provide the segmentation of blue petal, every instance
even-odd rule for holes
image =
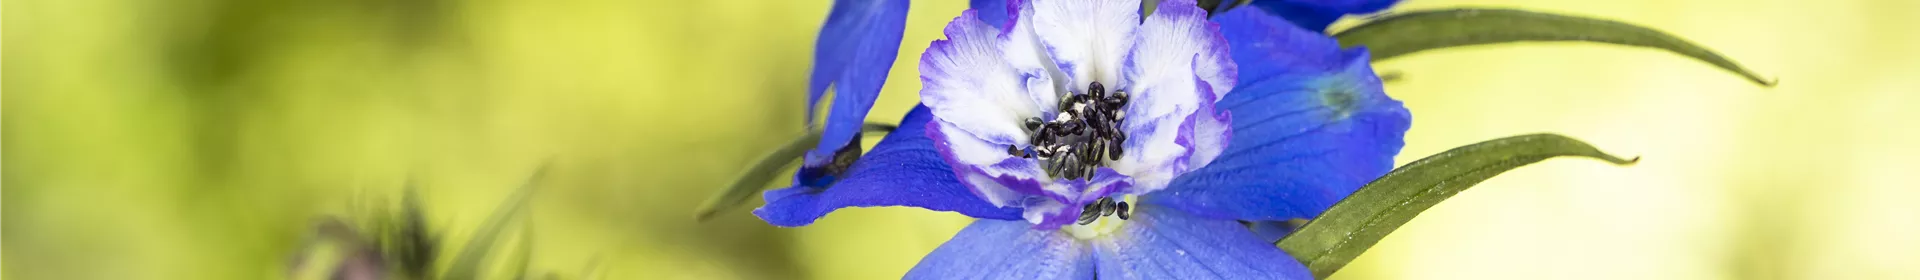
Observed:
[[[1232,138],[1224,152],[1213,161],[1174,180],[1168,188],[1156,193],[1168,205],[1206,218],[1260,221],[1311,218],[1359,187],[1391,170],[1394,157],[1404,145],[1403,137],[1410,124],[1410,115],[1400,102],[1387,96],[1369,65],[1365,49],[1339,50],[1336,43],[1324,39],[1312,40],[1298,34],[1312,34],[1251,9],[1237,9],[1217,18],[1234,50],[1236,62],[1243,66],[1240,84],[1215,105],[1231,113]],[[1253,75],[1245,71],[1257,67]]]
[[[1094,270],[1088,245],[1061,231],[1053,230],[1033,230],[1030,223],[1018,221],[978,220],[922,259],[914,268],[907,273],[904,279],[1092,279]]]
[[[1136,209],[1131,219],[1106,237],[1094,239],[1095,259],[1099,279],[1313,279],[1311,271],[1271,243],[1261,239],[1239,223],[1229,220],[1210,220],[1188,215],[1179,211],[1148,204]]]
[[[1006,27],[1008,24],[1008,19],[1016,13],[1016,7],[1010,6],[1008,0],[970,0],[970,9],[976,10],[979,19],[995,27]]]
[[[852,142],[860,132],[862,124],[879,93],[898,51],[909,5],[907,0],[836,0],[831,12],[816,41],[813,70],[810,81],[808,96],[808,122],[817,114],[813,110],[831,84],[835,93],[825,124],[824,132],[818,145],[806,155],[805,166],[818,166],[828,163],[836,151]]]
[[[1324,31],[1328,25],[1345,15],[1373,13],[1390,7],[1400,0],[1256,0],[1250,4],[1286,19],[1303,28],[1318,31]]]
[[[1302,29],[1259,9],[1234,9],[1214,16],[1212,20],[1219,25],[1219,30],[1228,42],[1233,60],[1238,67],[1238,86],[1280,75],[1296,75],[1302,73],[1326,72],[1345,64],[1337,41],[1320,33]]]
[[[978,218],[1012,220],[1021,220],[1021,210],[1017,208],[998,208],[972,194],[955,176],[953,170],[942,160],[924,131],[932,116],[927,108],[921,105],[908,113],[897,130],[891,132],[834,183],[826,187],[807,186],[803,185],[768,191],[763,196],[768,203],[753,213],[775,226],[799,226],[806,225],[834,210],[846,207],[909,206],[941,211],[952,211]]]

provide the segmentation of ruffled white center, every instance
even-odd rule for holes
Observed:
[[[1167,0],[1142,22],[1139,1],[1065,0],[1037,0],[1024,3],[1012,26],[996,27],[980,22],[970,10],[946,28],[947,40],[935,41],[921,59],[922,101],[937,115],[935,136],[958,173],[973,191],[1000,207],[1027,207],[1029,219],[1044,225],[1076,220],[1079,207],[1104,197],[1146,193],[1163,188],[1174,176],[1204,164],[1225,145],[1224,115],[1212,112],[1211,104],[1232,87],[1235,70],[1218,30],[1191,1]],[[1072,145],[1075,158],[1068,158],[1056,143],[1039,143],[1046,123],[1102,118],[1112,121],[1110,131],[1096,131],[1088,136],[1046,138],[1056,141],[1090,139]],[[1126,92],[1129,100],[1107,112],[1088,112],[1084,101],[1103,102],[1105,97],[1093,97],[1092,85],[1103,85],[1107,93]],[[1102,170],[1109,170],[1116,176],[1095,176]],[[1061,167],[1064,158],[1079,164]]]

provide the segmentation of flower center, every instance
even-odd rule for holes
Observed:
[[[1109,160],[1119,160],[1123,151],[1121,145],[1127,138],[1118,127],[1125,116],[1122,109],[1128,101],[1128,95],[1123,91],[1108,93],[1100,82],[1092,82],[1085,93],[1070,93],[1057,105],[1059,113],[1049,122],[1035,116],[1024,121],[1024,128],[1030,133],[1029,148],[1023,149],[1017,145],[1009,145],[1008,153],[1015,156],[1037,158],[1051,177],[1070,179],[1091,178],[1096,170]]]
[[[1110,197],[1103,197],[1098,200],[1083,207],[1083,211],[1077,223],[1063,228],[1066,232],[1080,239],[1088,239],[1104,235],[1117,229],[1131,217],[1131,210],[1127,201],[1114,199]],[[1106,219],[1107,216],[1117,216],[1118,219]]]
[[[1124,220],[1129,219],[1130,215],[1130,205],[1124,201],[1116,201],[1110,197],[1102,197],[1094,202],[1083,206],[1083,211],[1078,219],[1077,224],[1082,225],[1090,224],[1103,217],[1117,215],[1119,219]]]

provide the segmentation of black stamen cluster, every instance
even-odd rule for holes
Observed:
[[[1125,220],[1130,218],[1130,207],[1127,202],[1121,201],[1117,202],[1110,197],[1102,197],[1094,202],[1083,206],[1083,211],[1078,219],[1077,224],[1082,225],[1087,225],[1097,220],[1098,218],[1117,214],[1120,219]]]
[[[1030,132],[1030,152],[1012,144],[1008,148],[1009,154],[1022,157],[1036,157],[1044,162],[1048,175],[1057,178],[1076,179],[1091,178],[1096,169],[1107,160],[1116,160],[1122,156],[1122,146],[1127,136],[1118,128],[1125,116],[1122,110],[1128,101],[1128,95],[1123,91],[1115,91],[1109,94],[1100,82],[1092,82],[1085,94],[1071,94],[1062,99],[1057,108],[1060,113],[1050,122],[1037,117],[1026,119],[1023,126]]]

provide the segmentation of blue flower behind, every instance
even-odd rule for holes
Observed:
[[[798,186],[766,192],[767,204],[753,213],[776,226],[802,226],[843,207],[908,206],[960,213],[980,219],[922,260],[907,276],[911,278],[1117,278],[1142,279],[1235,278],[1311,279],[1307,270],[1239,221],[1276,222],[1313,217],[1342,197],[1389,170],[1410,119],[1404,107],[1383,93],[1362,49],[1342,50],[1335,41],[1257,9],[1234,9],[1211,19],[1190,1],[1166,1],[1143,20],[1134,1],[1037,1],[1028,4],[1015,0],[998,24],[970,9],[947,27],[947,39],[934,42],[921,59],[923,104],[903,118],[901,126],[848,168],[831,187]]]
[[[1324,31],[1327,26],[1341,17],[1348,15],[1374,13],[1390,7],[1401,0],[1254,0],[1249,5],[1263,9],[1270,13],[1288,20],[1300,27],[1316,31]]]
[[[978,19],[992,26],[1004,26],[1011,14],[1018,14],[1017,6],[1008,4],[1008,0],[969,0],[970,8],[975,10]]]
[[[866,116],[878,95],[896,56],[909,6],[907,0],[836,0],[816,41],[814,61],[808,89],[808,121],[810,125],[816,114],[813,110],[831,87],[835,93],[827,114],[820,142],[805,155],[801,170],[795,174],[795,185],[824,187],[835,181],[845,170],[847,161],[857,156],[858,140]]]

